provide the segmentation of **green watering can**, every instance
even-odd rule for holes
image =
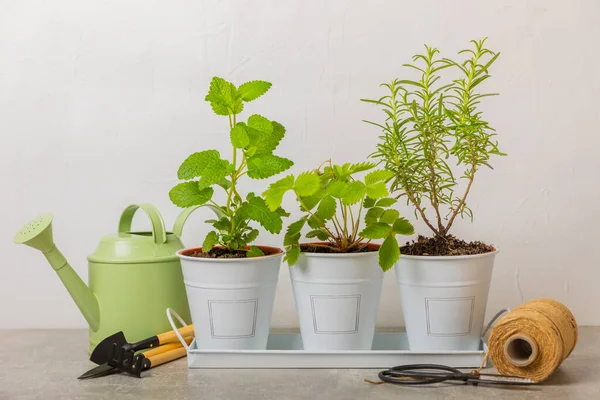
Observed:
[[[89,325],[89,351],[91,352],[102,339],[119,331],[123,331],[128,340],[137,341],[172,329],[165,315],[167,307],[178,310],[186,321],[191,321],[180,262],[175,252],[183,248],[180,238],[185,220],[197,207],[188,208],[179,215],[172,232],[166,232],[162,217],[156,208],[149,204],[129,205],[121,215],[117,234],[103,237],[95,252],[88,257],[89,288],[75,272],[54,243],[52,233],[52,214],[46,214],[29,222],[15,236],[14,243],[25,244],[41,251],[58,275],[79,308]],[[152,232],[131,232],[132,218],[139,208],[146,213],[152,224]]]

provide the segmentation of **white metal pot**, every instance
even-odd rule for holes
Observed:
[[[275,247],[257,246],[268,256],[249,258],[201,258],[188,256],[202,249],[184,249],[177,253],[181,261],[183,275],[186,288],[192,321],[194,325],[197,347],[201,349],[262,350],[266,348],[275,293],[283,251]]]
[[[370,350],[372,346],[383,278],[383,273],[378,264],[378,245],[370,245],[372,252],[342,254],[326,253],[301,253],[297,263],[289,269],[296,305],[304,350],[314,351],[329,350]]]
[[[464,256],[418,256],[402,255],[395,267],[410,348],[412,350],[478,350],[480,345],[485,313],[496,251],[484,254]]]

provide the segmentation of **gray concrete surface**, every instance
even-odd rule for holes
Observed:
[[[441,384],[424,387],[401,387],[393,385],[372,385],[364,382],[365,378],[376,380],[378,371],[372,370],[189,370],[184,358],[146,372],[142,379],[119,375],[81,381],[75,378],[93,366],[86,357],[87,332],[80,330],[36,330],[0,331],[0,399],[145,399],[275,399],[279,400],[308,399],[314,400],[327,399],[479,399],[483,398],[520,399],[600,399],[600,327],[581,329],[579,342],[573,354],[550,379],[541,385],[525,389]]]

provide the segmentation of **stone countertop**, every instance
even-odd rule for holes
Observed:
[[[586,327],[580,329],[580,340],[574,352],[554,375],[541,385],[527,388],[507,388],[464,385],[460,384],[440,384],[422,387],[402,387],[394,385],[372,385],[364,382],[365,378],[377,381],[377,370],[189,370],[184,358],[145,372],[142,379],[120,374],[82,381],[75,378],[94,366],[87,358],[87,330],[5,330],[0,332],[0,399],[145,399],[273,399],[282,400],[305,399],[397,399],[401,397],[436,399],[479,399],[483,398],[522,399],[600,399],[600,327]]]

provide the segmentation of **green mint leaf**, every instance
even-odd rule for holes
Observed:
[[[271,83],[264,81],[256,80],[254,81],[246,82],[239,87],[237,91],[242,100],[248,102],[254,100],[259,97],[265,94],[269,90],[272,85]]]
[[[387,197],[389,193],[388,192],[385,182],[378,182],[376,183],[371,185],[367,185],[366,190],[367,196],[376,199]]]
[[[246,133],[245,124],[241,123],[237,123],[233,128],[230,133],[231,142],[234,147],[242,149],[246,148],[250,143],[250,139]]]
[[[342,202],[346,205],[352,205],[360,202],[363,198],[366,192],[366,187],[362,182],[358,181],[350,181],[347,185],[345,192],[342,198]]]
[[[293,189],[294,183],[294,179],[293,175],[289,175],[269,185],[267,189],[263,194],[263,195],[268,206],[271,211],[275,211],[278,207],[279,208],[282,202],[284,194],[288,191]]]
[[[198,152],[191,155],[182,163],[178,171],[178,178],[184,180],[193,179],[200,176],[200,179],[198,183],[201,189],[220,182],[224,179],[230,170],[231,164],[227,161],[221,159],[218,151],[214,150],[205,150],[207,151]]]
[[[336,200],[332,196],[326,195],[320,202],[317,210],[316,215],[321,221],[326,221],[332,219],[336,212],[337,204]]]
[[[231,187],[231,183],[227,178],[226,180],[225,178],[218,182],[217,181],[217,185],[221,187],[225,190],[227,190]]]
[[[366,208],[370,208],[375,206],[375,200],[369,197],[366,197],[363,203],[363,207]]]
[[[393,225],[392,229],[394,233],[399,234],[406,235],[410,235],[414,234],[414,228],[412,224],[404,218],[398,218],[393,224]]]
[[[369,173],[365,176],[365,183],[369,186],[374,184],[378,182],[384,182],[388,180],[394,176],[394,173],[390,171],[386,170],[376,170]]]
[[[374,224],[374,223],[378,222],[384,211],[384,209],[380,207],[375,207],[370,209],[369,209],[365,215],[365,223],[368,225]]]
[[[338,180],[332,180],[327,187],[327,193],[336,198],[340,199],[344,197],[348,188],[348,183]]]
[[[378,252],[379,264],[384,272],[390,270],[398,260],[400,257],[400,252],[398,243],[394,235],[386,237]]]
[[[214,231],[210,231],[207,235],[203,242],[202,247],[202,251],[203,253],[207,253],[215,247],[215,245],[219,243],[219,237],[218,233]]]
[[[396,199],[387,197],[389,198],[383,198],[377,201],[376,206],[381,207],[388,207],[396,203],[397,201]]]
[[[241,102],[237,95],[235,85],[219,77],[214,77],[211,81],[209,88],[209,91],[205,98],[206,101],[210,102],[214,112],[219,115],[226,115],[235,114],[241,112],[240,106]]]
[[[286,233],[284,237],[284,246],[294,245],[298,243],[300,239],[301,235],[301,231],[305,224],[307,219],[308,218],[304,217],[288,226]]]
[[[245,152],[246,156],[249,157],[250,157],[256,154],[257,150],[257,147],[253,146],[254,147],[249,147]]]
[[[265,200],[252,194],[249,194],[246,202],[242,203],[237,212],[240,216],[257,222],[270,233],[279,233],[282,228],[282,218],[278,213],[270,210],[266,205]]]
[[[329,239],[329,235],[325,230],[321,229],[314,229],[310,231],[306,234],[307,239],[308,238],[312,238],[317,237],[320,241],[325,241]]]
[[[271,121],[260,115],[256,114],[248,117],[248,126],[253,129],[259,131],[259,132],[272,133],[274,129]]]
[[[391,225],[392,224],[396,221],[399,216],[399,212],[397,210],[393,209],[388,209],[384,211],[379,220],[381,222],[383,222]]]
[[[246,253],[246,257],[250,257],[249,258],[253,257],[257,257],[264,256],[265,255],[263,251],[259,248],[256,246],[251,246],[249,250]]]
[[[290,168],[293,164],[292,160],[270,154],[258,154],[247,159],[248,173],[248,177],[255,179],[264,179],[278,174]]]
[[[318,192],[321,186],[319,177],[313,171],[303,172],[304,173],[299,174],[294,185],[294,191],[298,196],[303,197],[311,196]]]
[[[230,219],[226,217],[221,217],[217,222],[213,223],[213,227],[218,230],[222,232],[228,232],[231,227],[231,223]]]
[[[289,266],[291,266],[295,265],[299,257],[300,253],[300,246],[298,245],[291,245],[286,251],[285,258],[284,256],[284,261],[287,261]]]
[[[368,225],[358,234],[362,237],[370,239],[381,239],[386,237],[390,235],[392,228],[390,225],[382,222],[378,222],[372,225]]]
[[[214,191],[212,188],[205,188],[201,190],[199,189],[198,182],[192,181],[181,183],[172,188],[169,194],[169,196],[172,202],[179,207],[184,208],[204,204],[211,199]]]

